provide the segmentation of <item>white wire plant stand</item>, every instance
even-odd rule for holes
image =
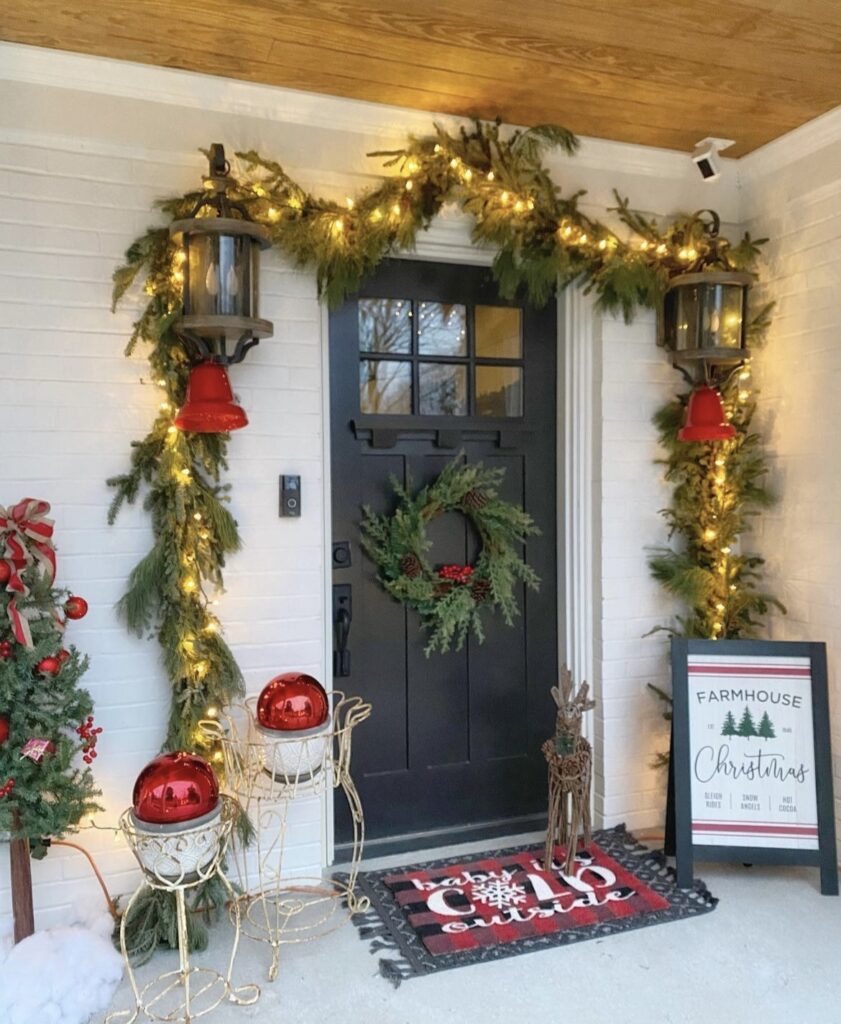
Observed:
[[[239,898],[243,934],[271,946],[270,982],[277,977],[282,945],[312,941],[337,929],[354,914],[368,910],[370,901],[355,890],[364,841],[364,813],[350,770],[353,730],[371,715],[371,705],[335,690],[329,697],[331,710],[324,727],[304,732],[266,731],[256,724],[256,697],[227,709],[216,718],[203,720],[200,726],[208,743],[223,756],[225,786],[234,794],[254,825],[256,834],[251,843],[245,846],[234,834],[228,853],[241,891]],[[299,877],[286,857],[289,833],[295,826],[295,808],[308,799],[321,797],[330,788],[343,790],[350,812],[353,836],[349,871],[340,879],[328,877]]]
[[[220,798],[220,812],[211,820],[160,833],[145,830],[136,821],[130,809],[120,817],[120,827],[143,872],[143,879],[129,900],[121,919],[120,944],[129,982],[134,996],[134,1005],[131,1009],[111,1012],[105,1017],[106,1024],[132,1024],[142,1015],[151,1021],[169,1024],[189,1024],[214,1010],[225,1001],[244,1006],[253,1005],[260,996],[260,988],[252,983],[234,989],[232,976],[241,933],[239,904],[233,887],[222,870],[222,863],[238,813],[235,802],[227,795]],[[176,904],[179,962],[178,969],[165,972],[139,989],[126,946],[126,925],[134,905],[147,887],[173,894]],[[229,895],[234,935],[227,971],[224,975],[208,967],[190,966],[188,949],[186,892],[217,876]]]

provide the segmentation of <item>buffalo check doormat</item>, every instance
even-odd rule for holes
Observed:
[[[623,826],[595,832],[592,843],[579,851],[571,874],[560,871],[560,847],[549,871],[543,865],[543,847],[530,846],[505,849],[466,858],[431,861],[397,869],[362,872],[358,880],[359,893],[370,898],[370,910],[353,917],[362,938],[370,942],[371,953],[380,954],[379,973],[394,984],[429,973],[538,950],[694,916],[713,910],[717,901],[699,880],[688,891],[675,888],[672,870],[664,865],[663,857],[642,846]]]

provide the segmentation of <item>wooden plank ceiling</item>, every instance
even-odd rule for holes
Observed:
[[[835,0],[392,0],[59,0],[1,0],[0,39],[440,112],[495,117],[523,125],[554,120],[581,134],[687,151],[707,134],[732,138],[737,144],[727,155],[740,156],[841,103],[841,2]]]

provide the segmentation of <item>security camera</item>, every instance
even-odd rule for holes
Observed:
[[[734,144],[734,140],[712,137],[707,137],[699,142],[691,154],[691,158],[698,168],[701,175],[705,182],[710,182],[719,178],[721,167],[719,157],[720,153]]]

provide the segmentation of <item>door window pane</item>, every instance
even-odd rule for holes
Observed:
[[[396,353],[411,353],[411,329],[412,307],[410,300],[381,299],[359,299],[358,309],[359,348],[361,352]]]
[[[360,361],[359,393],[360,397],[360,411],[364,413],[383,414],[412,414],[412,402],[411,366],[409,362],[389,360],[364,360]]]
[[[462,416],[467,414],[467,369],[465,365],[437,363],[421,363],[419,367],[419,383],[420,415],[441,415]]]
[[[476,366],[476,411],[478,415],[500,417],[517,417],[523,415],[522,369],[518,367],[498,366],[480,366]]]
[[[485,306],[476,306],[475,311],[476,356],[480,358],[509,359],[522,359],[522,312],[520,308]]]
[[[420,302],[418,308],[418,344],[420,353],[426,355],[467,356],[466,307],[462,305],[427,302]]]

